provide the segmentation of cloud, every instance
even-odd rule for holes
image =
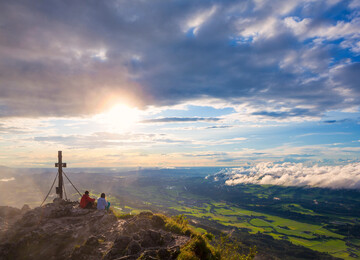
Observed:
[[[10,126],[0,123],[0,134],[16,134],[25,133],[27,132],[26,129],[18,127]]]
[[[224,163],[228,162],[232,162],[240,160],[237,158],[225,158],[223,159],[218,159],[217,162],[226,162]]]
[[[358,83],[359,81],[360,83],[360,63],[354,63],[350,64],[346,64],[340,65],[336,67],[332,70],[332,80],[336,82],[338,83],[340,94],[346,97],[351,100],[358,96],[360,93],[360,87]]]
[[[191,122],[197,122],[201,121],[210,122],[222,120],[219,118],[210,118],[192,117],[165,117],[167,118],[162,118],[150,119],[141,121],[141,123],[175,123],[180,122],[178,123]]]
[[[324,122],[324,123],[329,124],[333,124],[337,122],[337,120],[327,120],[325,121]]]
[[[280,164],[270,163],[259,163],[254,166],[250,167],[233,168],[225,169],[208,178],[212,178],[215,180],[223,180],[226,185],[232,185],[252,183],[261,185],[266,184],[288,186],[305,186],[329,188],[340,189],[340,188],[349,189],[360,189],[360,163],[352,163],[344,165],[332,166],[320,166],[316,165],[312,166],[305,166],[301,163],[284,163]]]
[[[225,138],[217,139],[199,140],[193,140],[192,143],[195,144],[209,146],[224,145],[228,145],[241,143],[247,140],[248,140],[248,138],[242,137],[235,137],[233,138]]]
[[[151,145],[161,144],[165,144],[169,145],[172,144],[187,143],[188,141],[170,137],[169,135],[163,134],[154,134],[132,133],[127,133],[121,134],[105,132],[99,132],[88,135],[74,135],[52,136],[42,136],[34,137],[33,141],[41,143],[52,144],[60,144],[65,145],[72,148],[87,148],[91,149],[113,147],[140,147],[138,146],[145,147]]]
[[[290,157],[313,157],[316,155],[312,154],[290,154],[286,156]]]
[[[203,153],[192,153],[184,154],[184,156],[189,157],[211,157],[209,158],[223,157],[227,155],[227,153],[225,152],[205,152]]]
[[[268,117],[279,118],[295,117],[300,115],[303,116],[310,115],[308,116],[313,116],[314,114],[315,113],[311,111],[308,109],[304,109],[297,108],[287,111],[261,111],[253,112],[252,115],[259,115]]]
[[[0,182],[7,182],[15,180],[15,178],[13,177],[9,178],[4,178],[0,179]]]
[[[215,13],[217,8],[216,6],[213,6],[206,10],[202,10],[198,12],[194,15],[189,18],[184,29],[184,32],[189,32],[190,29],[193,35],[196,35],[201,25],[207,20]]]
[[[206,129],[221,129],[232,128],[235,126],[227,125],[213,125],[215,126],[210,126],[204,128]]]
[[[344,38],[348,44],[349,42],[356,43],[360,36],[359,30],[360,28],[360,21],[359,17],[355,17],[349,21],[337,21],[336,24],[332,24],[328,21],[323,20],[319,20],[308,18],[301,19],[298,17],[286,17],[284,20],[285,25],[293,30],[294,34],[300,37],[304,40],[310,38],[317,38],[317,41],[322,40],[334,40]]]
[[[105,1],[70,2],[45,1],[34,4],[28,1],[16,1],[4,0],[0,5],[0,45],[0,117],[14,117],[79,116],[95,114],[118,102],[127,102],[139,108],[169,106],[191,101],[209,98],[218,98],[234,105],[247,103],[257,108],[268,101],[275,110],[258,110],[258,114],[266,117],[286,119],[294,117],[321,116],[325,111],[349,108],[358,105],[359,89],[356,83],[359,67],[349,49],[353,52],[358,52],[359,20],[354,2],[320,1],[202,1],[198,3],[188,0],[180,2],[144,1]],[[333,70],[344,59],[350,59],[348,66]],[[306,109],[298,110],[300,106],[312,106],[311,110]],[[329,42],[335,40],[340,41],[340,45]],[[344,89],[349,95],[344,95]]]
[[[352,122],[353,120],[346,118],[345,119],[337,120],[327,120],[323,121],[323,123],[330,124],[341,123]]]

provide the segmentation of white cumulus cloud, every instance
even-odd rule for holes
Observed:
[[[223,179],[226,185],[248,184],[249,183],[262,185],[266,184],[288,186],[307,186],[329,188],[333,188],[360,189],[360,163],[353,163],[345,165],[331,166],[320,166],[316,165],[312,166],[306,166],[301,163],[285,163],[279,164],[269,162],[265,163],[260,163],[252,167],[248,168],[245,167],[225,169],[214,175],[214,179],[217,180]]]

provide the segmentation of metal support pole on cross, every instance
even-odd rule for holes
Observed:
[[[62,199],[63,199],[63,173],[62,168],[65,167],[66,167],[66,163],[62,163],[62,151],[58,151],[58,163],[55,163],[55,167],[59,168],[58,169],[58,173],[59,177],[58,187],[56,187],[56,194],[59,194],[59,198]]]

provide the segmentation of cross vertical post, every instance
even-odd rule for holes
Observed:
[[[59,196],[61,200],[63,197],[63,189],[62,184],[63,186],[62,168],[62,151],[58,151],[58,161],[59,177],[59,185],[58,183],[59,191]]]
[[[63,183],[62,168],[65,167],[66,167],[66,163],[62,163],[62,151],[58,151],[58,163],[55,163],[55,167],[58,167],[59,177],[58,187],[56,187],[56,193],[59,194],[59,198],[62,199],[63,199]]]

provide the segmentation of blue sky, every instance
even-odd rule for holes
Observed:
[[[19,167],[51,167],[58,150],[63,150],[74,167],[151,166],[165,167],[182,166],[235,166],[250,165],[262,162],[289,162],[309,164],[332,164],[359,163],[360,151],[360,115],[359,110],[360,84],[360,1],[317,1],[309,0],[297,1],[258,0],[246,1],[100,1],[85,2],[29,1],[0,1],[0,165]]]

